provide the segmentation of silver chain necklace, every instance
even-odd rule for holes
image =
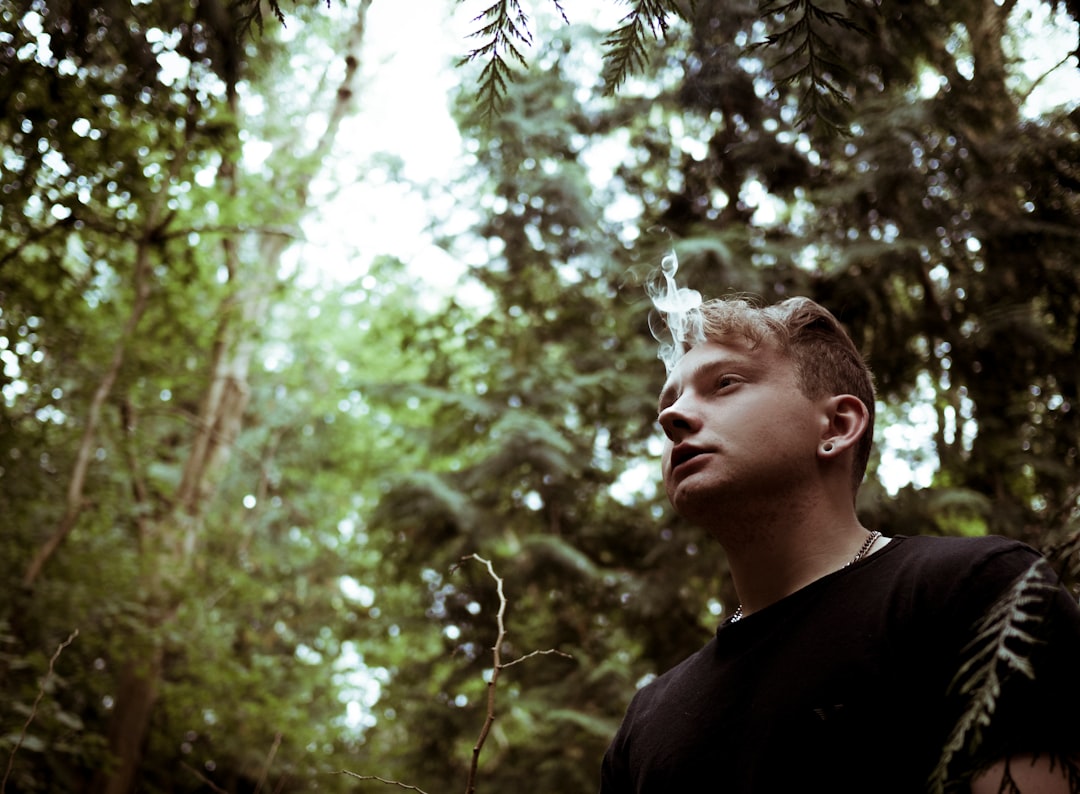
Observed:
[[[856,563],[865,556],[865,555],[881,536],[881,532],[875,530],[871,532],[858,552],[852,560],[845,564],[842,568],[848,567]],[[740,603],[735,611],[732,615],[730,621],[732,623],[737,622],[743,618],[743,605]]]

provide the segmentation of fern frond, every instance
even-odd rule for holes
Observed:
[[[1050,525],[1060,524],[1065,530],[1063,537],[1041,549],[1046,557],[1053,562],[1063,581],[1075,583],[1080,577],[1080,526],[1070,529],[1068,527],[1070,513],[1080,497],[1080,486],[1076,486],[1061,503],[1049,521]]]
[[[642,69],[648,60],[646,45],[646,34],[650,32],[656,38],[666,35],[670,25],[669,16],[684,17],[684,13],[673,0],[634,0],[631,11],[621,19],[619,26],[604,40],[604,46],[608,48],[604,58],[605,62],[603,73],[606,94],[613,94],[633,71]]]
[[[1028,678],[1035,678],[1030,659],[1031,650],[1042,643],[1031,630],[1043,620],[1046,601],[1055,596],[1057,586],[1053,572],[1046,560],[1039,558],[997,601],[975,627],[975,637],[963,650],[966,660],[959,668],[950,685],[949,692],[967,698],[967,706],[951,732],[929,782],[931,793],[943,794],[948,779],[950,765],[961,752],[973,753],[981,743],[982,728],[989,727],[1005,682],[1016,673]]]
[[[520,46],[532,46],[533,39],[528,16],[522,7],[520,0],[496,0],[475,15],[472,21],[480,25],[467,36],[484,42],[471,50],[459,61],[459,66],[475,60],[488,59],[478,79],[479,87],[477,98],[482,118],[489,119],[499,112],[504,101],[508,82],[514,79],[514,74],[506,59],[507,55],[524,67],[529,66]]]
[[[832,10],[812,0],[763,0],[759,7],[762,18],[772,17],[782,25],[781,29],[748,46],[747,52],[767,48],[780,51],[772,67],[791,67],[786,76],[776,80],[780,84],[806,84],[800,95],[800,112],[795,125],[804,128],[819,122],[829,133],[842,134],[846,131],[843,112],[851,105],[847,95],[830,79],[829,74],[840,75],[847,72],[832,46],[821,32],[830,27],[869,36],[867,31],[843,11]],[[846,0],[844,8],[855,8],[859,3]]]

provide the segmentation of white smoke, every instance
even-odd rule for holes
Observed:
[[[703,339],[701,307],[703,301],[700,292],[686,287],[678,287],[675,278],[678,268],[677,254],[673,251],[662,259],[660,272],[645,286],[655,308],[655,312],[650,314],[650,329],[659,344],[658,357],[664,363],[666,371],[670,373],[687,348]]]

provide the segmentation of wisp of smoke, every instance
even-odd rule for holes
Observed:
[[[678,270],[678,258],[673,251],[662,259],[660,272],[645,286],[656,310],[650,313],[649,323],[651,332],[659,344],[658,356],[669,374],[688,348],[703,340],[701,307],[703,297],[697,290],[677,286],[675,276]]]

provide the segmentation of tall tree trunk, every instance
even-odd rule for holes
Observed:
[[[257,331],[270,309],[286,241],[281,235],[267,235],[260,240],[257,259],[242,263],[235,240],[226,237],[221,251],[233,290],[221,305],[219,324],[212,349],[209,384],[202,399],[179,486],[168,513],[150,526],[143,552],[143,586],[149,611],[165,615],[160,622],[167,623],[176,612],[175,593],[184,591],[182,583],[190,573],[208,509],[240,431],[249,396],[248,371],[259,341]],[[125,664],[117,684],[116,699],[109,730],[109,752],[115,762],[111,770],[93,782],[90,794],[129,794],[137,787],[139,766],[163,672],[164,649],[157,644],[150,660],[134,659]],[[344,77],[335,93],[333,106],[328,109],[326,128],[304,162],[297,163],[301,214],[305,209],[311,181],[330,151],[341,123],[349,109],[359,73],[359,57],[370,0],[364,0],[347,39]],[[229,193],[236,196],[236,163],[226,160],[218,177],[227,181]],[[147,628],[156,634],[160,624]]]
[[[128,794],[135,789],[136,778],[154,706],[157,700],[163,665],[163,649],[157,644],[146,659],[132,659],[125,661],[116,682],[117,692],[107,737],[110,753],[116,764],[106,770],[98,772],[89,790],[101,794]]]

